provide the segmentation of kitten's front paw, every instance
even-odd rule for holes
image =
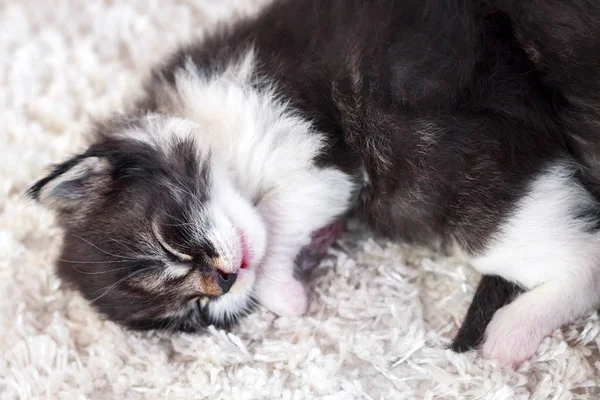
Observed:
[[[261,304],[270,311],[280,316],[299,316],[305,313],[307,309],[308,299],[307,293],[302,283],[292,278],[283,282],[279,281],[271,281],[266,285],[263,284],[259,289],[259,296]]]
[[[514,303],[498,310],[491,321],[486,330],[485,341],[482,348],[482,353],[485,358],[494,359],[504,366],[510,366],[514,368],[534,355],[545,335],[540,331],[540,327],[533,316],[523,313]]]

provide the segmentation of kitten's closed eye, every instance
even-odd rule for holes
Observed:
[[[188,262],[192,261],[193,257],[187,254],[181,252],[177,250],[166,242],[160,233],[157,223],[153,223],[153,228],[154,234],[157,240],[161,247],[167,254],[173,258],[182,262]]]
[[[168,277],[173,279],[182,278],[188,275],[192,269],[190,262],[192,261],[193,257],[177,250],[164,239],[161,234],[157,224],[154,222],[153,227],[154,234],[158,242],[162,249],[171,260],[165,271]]]

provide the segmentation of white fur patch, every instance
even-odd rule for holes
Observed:
[[[562,325],[592,310],[600,304],[600,234],[592,231],[594,221],[577,215],[582,210],[599,209],[597,202],[575,179],[573,169],[564,162],[549,168],[534,181],[528,193],[521,201],[516,212],[504,226],[493,245],[482,255],[473,260],[474,267],[481,273],[498,275],[515,282],[530,290],[498,312],[489,326],[483,350],[486,356],[499,359],[505,363],[515,364],[532,355],[543,338]]]
[[[165,277],[168,279],[175,279],[183,277],[189,274],[192,269],[192,267],[186,264],[178,264],[168,263],[166,268],[164,271]]]

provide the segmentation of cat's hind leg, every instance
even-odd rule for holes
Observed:
[[[484,252],[473,260],[472,265],[483,274],[498,275],[529,290],[496,312],[486,330],[482,351],[485,357],[497,359],[503,364],[518,364],[533,355],[544,338],[562,325],[584,315],[600,305],[600,234],[599,230],[600,206],[576,177],[575,169],[564,163],[549,168],[534,180],[528,192],[517,205],[516,210],[507,220]]]
[[[598,283],[596,279],[586,279],[582,275],[582,279],[564,280],[552,280],[520,296],[513,302],[497,311],[487,328],[482,349],[482,353],[484,357],[498,360],[503,365],[516,365],[532,356],[536,351],[542,340],[556,329],[589,311],[598,305]]]

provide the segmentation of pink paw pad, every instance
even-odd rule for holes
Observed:
[[[496,360],[503,366],[508,366],[514,368],[518,367],[521,363],[531,358],[536,352],[539,345],[545,336],[534,316],[521,313],[519,309],[513,305],[509,305],[499,310],[491,321],[486,330],[486,338],[482,348],[482,353],[485,358]]]

